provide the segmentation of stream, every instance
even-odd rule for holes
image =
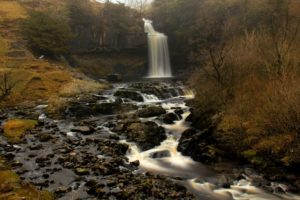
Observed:
[[[11,145],[1,135],[0,151],[8,160],[11,165],[24,181],[49,190],[55,193],[59,199],[125,199],[165,199],[242,200],[262,200],[266,199],[275,200],[300,200],[300,196],[288,192],[288,186],[284,184],[269,182],[249,167],[233,166],[232,171],[238,173],[240,178],[228,182],[227,173],[216,172],[212,167],[193,160],[177,151],[177,147],[182,133],[191,127],[190,122],[185,121],[190,114],[190,109],[186,104],[186,100],[194,98],[194,93],[179,82],[149,83],[133,83],[115,84],[112,89],[96,94],[91,95],[91,99],[75,104],[66,111],[66,118],[59,120],[54,120],[47,117],[47,113],[43,110],[48,106],[39,106],[28,114],[13,112],[6,118],[36,116],[42,124],[27,135],[23,144]],[[160,140],[150,146],[144,140],[135,138],[135,133],[140,133],[136,127],[149,132],[153,131],[150,136],[144,136],[149,140]],[[163,108],[165,114],[152,114],[140,112],[151,106],[157,106]],[[177,117],[170,121],[162,117],[170,114]],[[157,186],[155,190],[145,185],[148,181]],[[162,136],[152,135],[157,131],[164,131]],[[256,179],[265,184],[255,184]],[[122,91],[119,95],[115,95],[118,91]]]

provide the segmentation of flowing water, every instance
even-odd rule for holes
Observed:
[[[158,32],[153,28],[151,20],[143,19],[144,21],[145,32],[148,34],[149,58],[149,72],[148,77],[151,78],[159,78],[172,77],[171,67],[169,54],[168,43],[168,39],[166,35]]]
[[[181,83],[161,83],[133,84],[123,84],[115,85],[113,89],[94,96],[99,98],[98,103],[104,103],[115,102],[119,99],[113,95],[118,90],[126,90],[135,91],[143,97],[144,102],[136,102],[130,99],[122,98],[122,102],[128,102],[135,105],[140,108],[150,105],[157,105],[161,106],[169,113],[181,110],[181,118],[176,121],[172,124],[165,124],[159,117],[141,118],[140,120],[145,122],[152,121],[163,127],[166,131],[167,137],[160,145],[146,151],[141,151],[135,143],[130,143],[124,139],[119,142],[126,143],[130,146],[126,156],[131,162],[139,160],[140,165],[138,169],[132,173],[136,175],[145,172],[151,172],[155,174],[166,176],[183,185],[198,199],[203,200],[281,200],[300,200],[300,196],[289,193],[286,185],[279,183],[274,183],[264,180],[262,176],[258,175],[252,170],[248,168],[240,166],[233,166],[230,170],[234,171],[234,167],[243,172],[242,177],[234,181],[227,181],[229,185],[225,186],[221,181],[228,179],[229,173],[219,173],[215,171],[211,167],[195,161],[177,151],[179,140],[183,132],[192,126],[186,120],[190,113],[190,108],[186,105],[185,100],[194,98],[193,91],[186,89]],[[38,107],[39,119],[44,121],[49,124],[37,132],[26,135],[26,143],[10,146],[0,134],[0,153],[10,155],[13,151],[15,161],[19,162],[24,165],[20,168],[16,168],[20,173],[23,179],[52,191],[62,186],[71,186],[70,192],[58,199],[89,199],[90,195],[86,193],[85,181],[91,179],[102,180],[97,174],[92,173],[78,179],[74,171],[69,168],[71,163],[67,158],[76,158],[80,161],[74,163],[79,166],[89,164],[84,157],[95,157],[108,163],[111,157],[106,155],[105,152],[99,149],[98,143],[87,142],[90,141],[102,141],[103,137],[108,139],[115,135],[107,124],[118,120],[115,115],[90,116],[87,120],[95,122],[97,133],[90,135],[84,135],[71,131],[74,126],[74,122],[70,119],[58,121],[50,119],[44,114],[42,110],[45,105]],[[36,136],[40,132],[43,134],[53,134],[54,140],[40,143]],[[259,187],[255,180],[257,178],[262,182],[269,182],[267,190]],[[42,185],[44,180],[43,174],[50,174],[46,186]],[[68,155],[69,148],[65,148],[66,144],[75,149]],[[106,177],[102,177],[104,181],[115,174]],[[155,88],[160,88],[157,90],[152,90]],[[69,163],[68,167],[64,166]],[[86,105],[90,104],[82,102]],[[41,162],[45,159],[45,163]]]
[[[295,195],[287,192],[278,192],[270,193],[253,185],[253,177],[245,175],[243,175],[244,178],[237,180],[230,187],[224,188],[216,183],[227,175],[222,174],[218,174],[209,169],[209,167],[199,162],[193,161],[190,157],[184,156],[179,152],[177,150],[178,142],[182,133],[190,127],[189,122],[186,122],[186,118],[190,113],[189,108],[184,101],[194,97],[193,92],[182,87],[179,89],[183,91],[183,95],[176,95],[171,98],[161,100],[154,95],[143,94],[145,101],[144,103],[140,103],[137,105],[154,104],[160,105],[168,112],[173,112],[179,108],[183,110],[182,119],[177,121],[171,125],[164,124],[160,120],[153,118],[145,118],[144,121],[153,121],[165,128],[167,135],[167,139],[158,146],[152,149],[145,151],[141,151],[136,144],[125,141],[127,140],[121,141],[130,145],[130,149],[127,155],[130,161],[140,160],[140,171],[149,171],[156,174],[160,174],[182,180],[182,184],[186,186],[198,199],[213,200],[221,199],[222,200],[232,199],[239,200],[266,200],[264,199],[275,200],[283,199],[290,200],[300,200],[300,196]],[[280,187],[281,191],[286,191],[286,186],[278,183],[273,183],[269,186],[275,190]],[[153,153],[161,152],[167,155],[153,159]],[[255,174],[252,176],[259,176]]]

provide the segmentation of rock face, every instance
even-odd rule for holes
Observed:
[[[166,113],[166,112],[162,107],[158,106],[150,106],[148,107],[147,107],[137,111],[137,115],[140,117],[145,118],[158,116]]]
[[[138,102],[143,102],[144,100],[142,96],[142,95],[135,91],[127,90],[120,90],[118,91],[113,95],[117,97],[130,99]]]
[[[209,131],[203,132],[199,132],[194,129],[187,129],[182,135],[179,141],[179,146],[178,144],[177,150],[181,152],[184,155],[189,156],[195,160],[201,162],[205,163],[209,163],[219,161],[221,161],[222,152],[215,147],[214,146],[210,140],[210,133]]]
[[[152,122],[140,123],[142,122],[134,122],[136,123],[131,123],[126,129],[125,133],[128,141],[132,141],[136,143],[139,146],[142,151],[145,151],[150,149],[160,144],[162,141],[166,139],[166,135],[164,130],[161,126],[160,128],[156,123]]]

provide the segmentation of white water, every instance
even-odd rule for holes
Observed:
[[[163,78],[172,77],[172,76],[169,53],[168,43],[168,39],[166,35],[158,32],[153,28],[151,20],[144,19],[143,18],[145,31],[148,35],[149,58],[149,72],[148,77],[151,78]]]
[[[243,179],[235,181],[228,189],[219,187],[215,185],[213,180],[220,180],[223,175],[221,174],[216,174],[206,166],[201,163],[193,161],[190,157],[184,156],[179,152],[177,150],[178,142],[182,133],[191,126],[186,120],[187,116],[190,114],[189,109],[184,102],[183,99],[177,98],[166,100],[163,101],[152,95],[143,95],[146,101],[145,104],[154,103],[161,103],[162,107],[168,112],[173,112],[175,107],[176,108],[180,107],[184,112],[182,115],[182,119],[175,122],[175,124],[169,125],[164,124],[159,120],[152,118],[142,120],[154,121],[165,128],[167,135],[167,139],[158,146],[152,149],[142,152],[135,143],[122,142],[129,144],[130,148],[127,154],[130,162],[138,160],[140,161],[140,170],[152,172],[156,174],[161,174],[176,178],[185,178],[180,182],[184,185],[194,194],[197,199],[214,200],[277,200],[300,200],[300,196],[288,193],[270,193],[253,185],[252,183],[252,179],[245,175]],[[154,152],[168,151],[170,155],[165,157],[157,158],[152,157]],[[194,96],[193,92],[189,90],[185,90],[185,98],[193,98]],[[279,186],[285,191],[283,184],[278,184],[274,183],[274,188]]]

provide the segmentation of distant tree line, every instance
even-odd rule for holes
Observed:
[[[117,4],[108,2],[102,4],[88,0],[68,0],[60,7],[42,6],[44,4],[36,4],[41,7],[32,7],[29,18],[24,21],[24,35],[27,40],[29,45],[34,52],[51,56],[65,55],[71,52],[78,52],[102,50],[112,49],[117,50],[122,48],[133,47],[143,43],[143,28],[140,16],[140,11],[121,3]]]

